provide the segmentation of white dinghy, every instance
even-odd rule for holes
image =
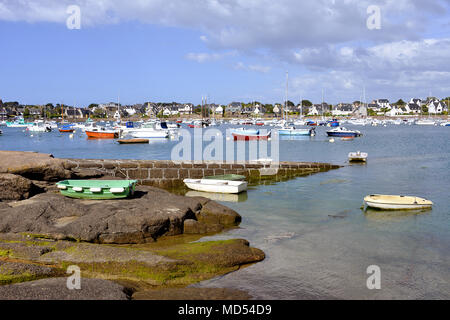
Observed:
[[[417,197],[413,196],[391,195],[386,195],[372,194],[374,195],[369,195],[364,198],[364,203],[369,207],[386,210],[403,210],[426,209],[431,208],[433,204],[432,201]]]
[[[367,160],[368,154],[363,152],[358,151],[356,152],[351,152],[348,154],[348,158],[350,162],[366,162]]]
[[[220,180],[210,179],[184,179],[183,181],[187,187],[193,190],[200,191],[218,193],[223,193],[236,194],[247,190],[247,182],[243,181]]]

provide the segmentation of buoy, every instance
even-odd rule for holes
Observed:
[[[334,138],[330,138],[332,139],[328,139],[330,140],[328,141],[332,143],[335,142]]]
[[[30,136],[31,137],[33,137],[32,133]]]
[[[229,141],[230,139],[230,137],[226,137],[226,140]]]
[[[69,137],[71,139],[73,139],[73,134],[70,134]]]

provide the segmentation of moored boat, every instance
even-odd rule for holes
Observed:
[[[237,181],[244,181],[246,177],[242,175],[232,174],[223,174],[225,175],[207,176],[203,178],[205,179],[216,180],[220,180]]]
[[[247,190],[247,182],[243,181],[220,180],[210,179],[184,179],[183,181],[187,187],[193,190],[200,191],[218,193],[227,193],[236,194]]]
[[[418,125],[435,125],[435,121],[430,119],[423,119],[421,120],[417,120],[415,124]]]
[[[244,141],[263,140],[267,140],[270,138],[271,132],[269,132],[266,134],[261,134],[239,133],[233,132],[232,135],[235,141]]]
[[[114,199],[125,198],[133,194],[137,180],[65,180],[56,184],[62,195],[74,198],[98,200]]]
[[[368,154],[363,152],[358,151],[356,152],[351,152],[348,154],[348,158],[350,162],[366,162],[367,160]]]
[[[137,138],[135,139],[120,139],[116,141],[120,144],[147,144],[149,143],[149,139],[141,139]]]
[[[115,139],[119,137],[119,131],[113,130],[109,130],[105,128],[94,128],[91,130],[86,130],[85,132],[88,137],[88,138],[95,139]]]
[[[357,130],[353,130],[347,129],[344,127],[337,127],[326,132],[328,136],[343,137],[356,137],[361,136],[361,132]]]
[[[433,203],[429,200],[413,196],[392,195],[388,195],[372,194],[374,195],[369,195],[364,198],[364,203],[369,207],[386,210],[404,210],[423,209],[427,209],[432,207]]]
[[[308,129],[298,129],[294,127],[287,127],[279,129],[278,130],[278,134],[280,135],[299,136],[313,136],[315,135],[315,131],[314,128]]]
[[[74,129],[73,125],[63,125],[59,130],[60,133],[73,133],[75,129]]]

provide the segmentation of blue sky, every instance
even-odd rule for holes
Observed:
[[[282,102],[285,94],[285,72],[289,71],[289,99],[297,103],[302,98],[320,103],[323,89],[325,101],[332,103],[360,100],[365,87],[366,100],[381,98],[393,100],[432,95],[443,97],[450,96],[450,0],[422,1],[418,0],[376,1],[336,0],[297,1],[291,0],[270,1],[234,0],[148,0],[132,1],[104,0],[48,0],[22,1],[0,0],[0,100],[39,104],[50,102],[82,106],[92,103],[115,101],[128,104],[150,101],[172,101],[200,103],[202,96],[207,96],[210,102],[222,103],[257,100],[267,103]],[[81,10],[81,30],[71,30],[66,27],[67,6],[77,4]],[[381,29],[369,30],[366,24],[368,16],[367,7],[374,4],[381,9]]]

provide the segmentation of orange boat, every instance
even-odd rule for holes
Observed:
[[[119,135],[118,131],[106,130],[101,130],[96,129],[89,131],[85,131],[88,137],[88,138],[95,139],[115,139],[119,137]]]

